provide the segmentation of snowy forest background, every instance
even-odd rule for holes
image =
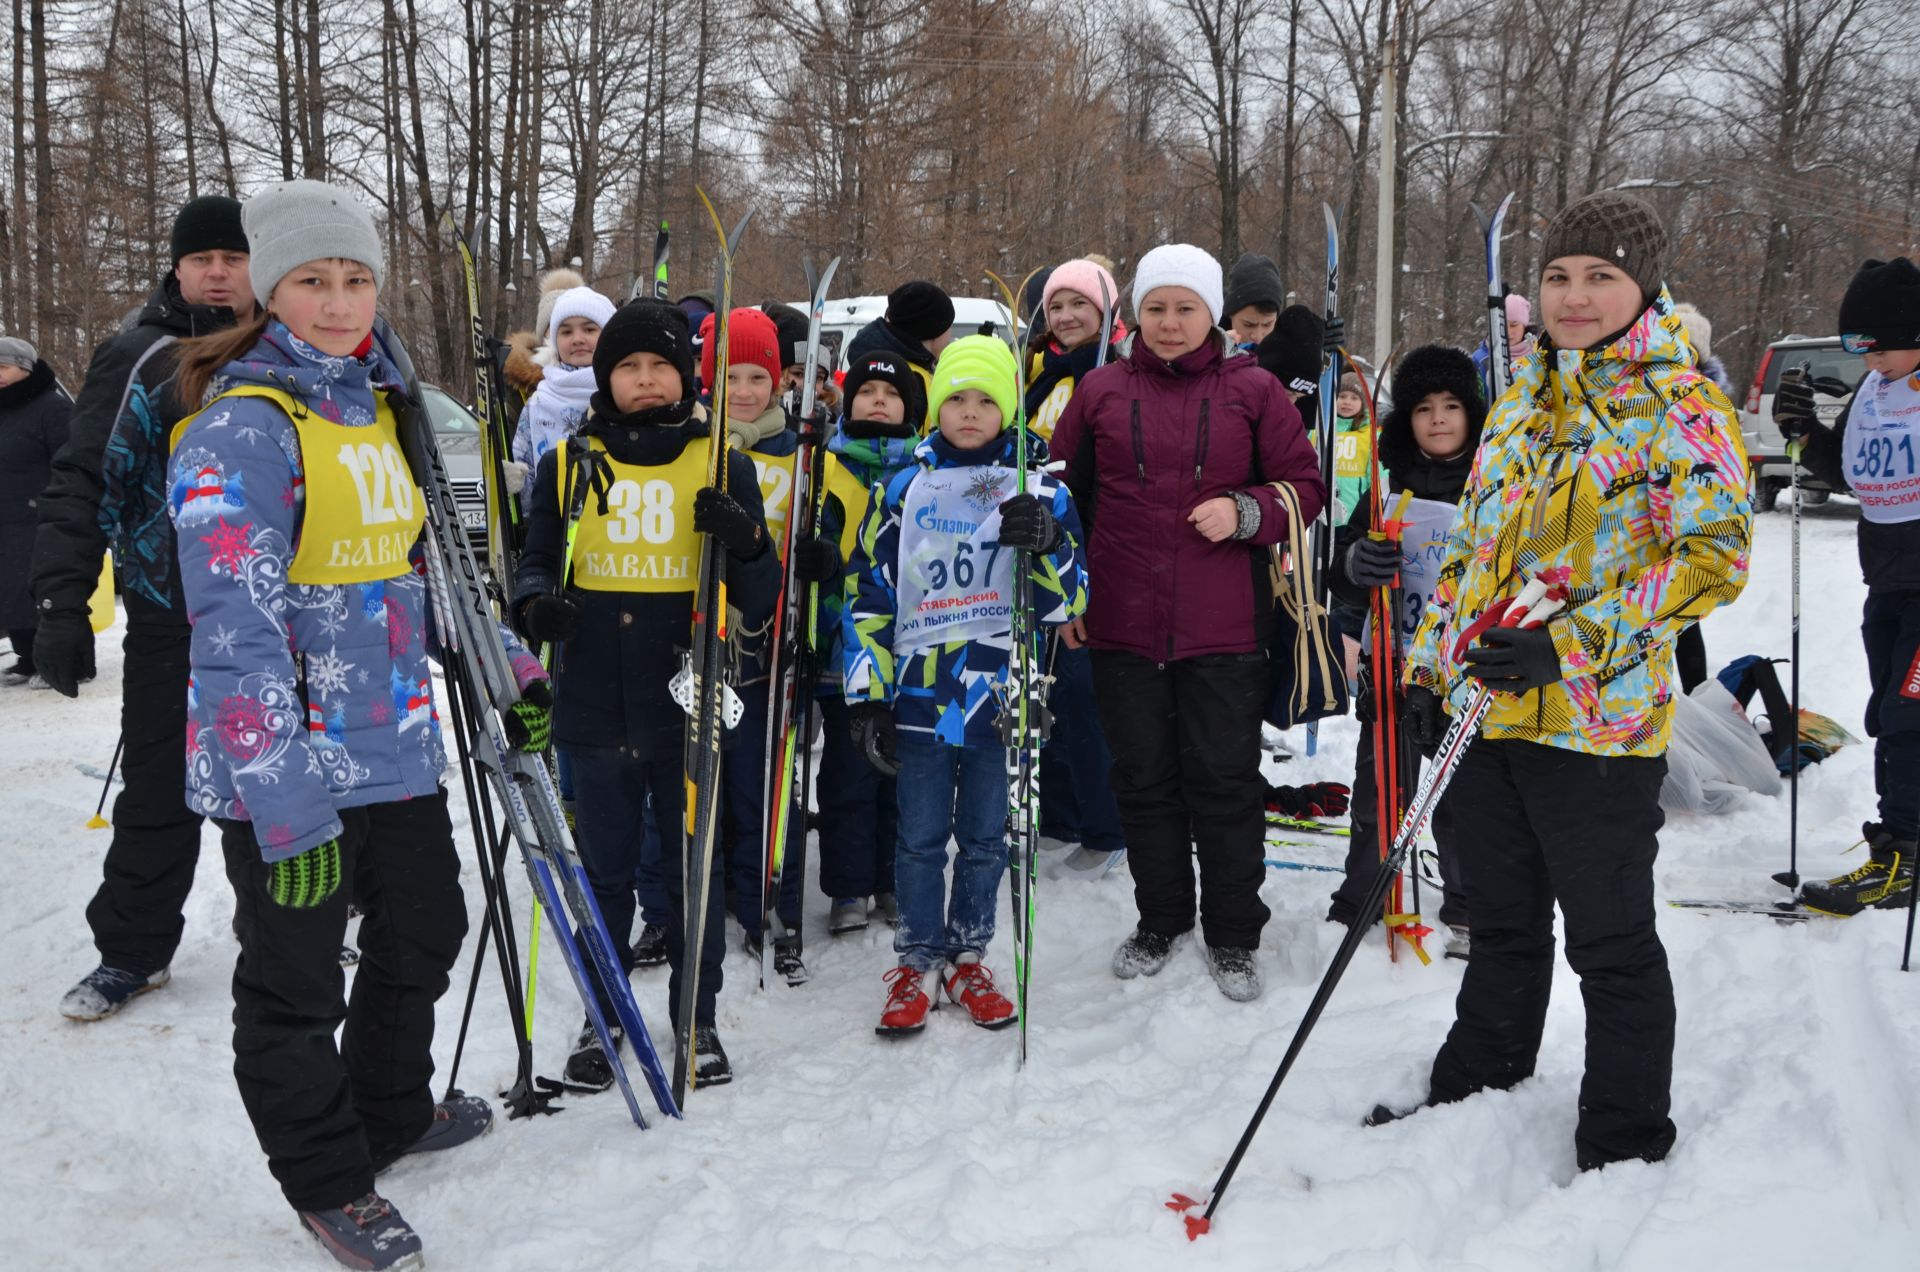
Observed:
[[[1322,200],[1345,208],[1346,308],[1355,332],[1373,331],[1375,251],[1391,250],[1400,272],[1394,339],[1477,340],[1483,312],[1480,242],[1467,205],[1517,191],[1506,254],[1508,282],[1531,293],[1540,230],[1566,198],[1606,185],[1636,185],[1663,210],[1677,246],[1669,280],[1716,321],[1716,349],[1744,381],[1765,342],[1788,331],[1830,332],[1837,293],[1862,257],[1920,251],[1920,76],[1913,73],[1911,0],[1163,0],[1144,6],[1025,0],[10,0],[11,86],[0,219],[0,324],[31,339],[71,383],[87,354],[166,269],[168,220],[186,198],[302,175],[350,184],[383,216],[390,262],[384,305],[433,379],[464,384],[463,302],[444,212],[476,241],[494,329],[527,325],[536,274],[578,256],[590,281],[618,296],[649,262],[657,222],[673,222],[673,294],[711,285],[715,253],[693,186],[712,192],[728,219],[759,207],[738,272],[742,302],[800,294],[800,254],[845,257],[835,291],[856,295],[926,275],[959,294],[984,294],[983,269],[1010,273],[1100,250],[1127,276],[1142,251],[1169,239],[1275,255],[1296,298],[1318,306],[1323,265]],[[1397,213],[1390,238],[1374,222],[1386,75],[1398,84]]]

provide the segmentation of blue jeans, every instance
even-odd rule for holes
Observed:
[[[956,747],[905,733],[897,739],[901,768],[897,780],[900,834],[894,871],[901,921],[894,944],[901,965],[926,972],[967,952],[983,956],[994,935],[998,884],[1008,860],[1005,833],[1008,793],[1005,752],[997,747]],[[946,897],[947,846],[950,838],[958,843],[950,902]]]
[[[1045,749],[1041,766],[1042,827],[1050,836],[1079,843],[1090,852],[1124,851],[1126,844],[1112,782],[1113,758],[1105,739],[1094,694],[1091,655],[1087,649],[1070,649],[1061,641],[1054,650],[1051,667],[1055,679],[1048,700],[1054,718],[1051,739]]]

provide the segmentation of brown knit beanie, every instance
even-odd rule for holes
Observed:
[[[1571,202],[1553,218],[1543,239],[1542,264],[1567,256],[1592,256],[1611,262],[1640,284],[1644,296],[1650,301],[1663,285],[1669,239],[1655,210],[1642,199],[1621,191],[1600,191]]]

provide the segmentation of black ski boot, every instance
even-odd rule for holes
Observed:
[[[1852,916],[1871,906],[1877,908],[1897,908],[1906,904],[1906,894],[1913,885],[1917,845],[1914,837],[1901,837],[1881,824],[1870,822],[1863,825],[1862,832],[1870,850],[1870,859],[1854,871],[1823,882],[1809,882],[1802,887],[1801,899],[1806,908],[1840,916]]]
[[[720,1042],[716,1027],[711,1025],[696,1025],[694,1032],[694,1051],[696,1064],[694,1078],[696,1087],[720,1086],[730,1083],[733,1075],[729,1060]]]
[[[774,949],[774,971],[790,986],[798,986],[806,983],[811,975],[802,958],[797,937],[776,938]]]
[[[587,1020],[578,1036],[564,1069],[564,1078],[569,1083],[595,1091],[603,1091],[611,1087],[615,1080],[612,1065],[591,1022]],[[623,1038],[623,1030],[617,1026],[610,1026],[610,1033],[615,1047],[619,1046]]]
[[[648,968],[664,965],[667,961],[667,933],[663,924],[645,923],[638,937],[632,944],[632,957],[635,968]]]

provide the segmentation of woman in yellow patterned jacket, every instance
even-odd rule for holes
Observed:
[[[1745,492],[1747,465],[1732,405],[1698,370],[1662,282],[1668,238],[1654,210],[1633,195],[1606,191],[1570,203],[1547,228],[1539,299],[1546,336],[1491,411],[1434,594],[1408,660],[1407,729],[1415,742],[1430,748],[1478,680],[1497,691],[1481,735],[1464,754],[1451,787],[1474,922],[1472,953],[1456,1005],[1456,1021],[1432,1068],[1428,1103],[1455,1101],[1484,1088],[1508,1088],[1532,1075],[1549,1000],[1555,902],[1564,912],[1568,961],[1580,976],[1587,1017],[1586,1067],[1574,1144],[1582,1170],[1626,1159],[1661,1160],[1676,1134],[1668,1116],[1674,1025],[1673,987],[1655,925],[1652,876],[1676,680],[1672,644],[1683,629],[1739,594],[1746,578],[1751,514]],[[1540,571],[1567,570],[1568,608],[1537,630],[1493,629],[1462,650],[1455,644],[1476,618]]]

